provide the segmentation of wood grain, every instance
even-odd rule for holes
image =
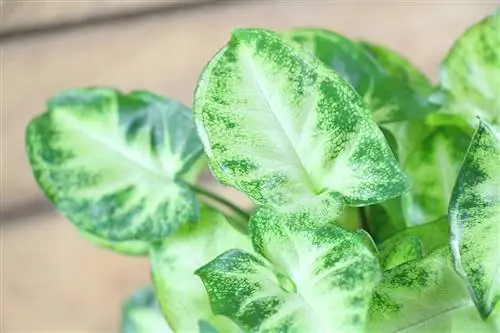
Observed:
[[[64,25],[81,23],[91,21],[113,18],[118,16],[127,15],[143,12],[149,12],[153,10],[161,10],[171,8],[176,8],[197,3],[207,2],[212,0],[155,0],[133,1],[101,0],[64,0],[66,1],[56,0],[43,1],[37,0],[8,0],[3,2],[0,29],[0,33],[8,33],[6,32],[33,30]]]

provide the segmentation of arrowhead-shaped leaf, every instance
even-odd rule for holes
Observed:
[[[151,269],[157,295],[163,312],[173,330],[177,332],[198,332],[198,322],[202,320],[207,322],[221,332],[228,333],[238,331],[236,325],[226,318],[214,315],[209,305],[209,301],[202,282],[194,274],[195,270],[229,249],[236,247],[247,249],[251,249],[250,239],[244,235],[235,230],[226,220],[222,214],[205,206],[202,210],[199,223],[195,224],[185,224],[173,235],[167,238],[163,243],[153,246],[151,252]]]
[[[473,292],[473,297],[480,312],[485,318],[491,313],[495,305],[500,299],[500,139],[497,133],[485,122],[481,122],[477,131],[474,136],[459,174],[450,204],[449,213],[451,226],[453,255],[456,269],[468,282]]]
[[[360,236],[332,224],[318,222],[307,213],[300,213],[277,215],[269,208],[260,208],[250,221],[250,231],[256,254],[252,254],[239,250],[230,250],[196,271],[204,283],[210,298],[211,305],[215,313],[224,315],[237,322],[245,332],[363,332],[372,291],[380,277],[380,269],[377,258],[364,244]]]
[[[165,320],[161,312],[156,299],[153,287],[152,286],[148,286],[134,292],[123,304],[122,311],[121,333],[175,333],[170,328],[168,324]]]
[[[102,88],[86,88],[66,91],[49,100],[46,112],[32,121],[28,127],[26,136],[29,159],[38,184],[57,209],[81,230],[112,241],[131,240],[159,240],[170,234],[183,222],[197,219],[198,209],[194,194],[181,177],[202,153],[202,146],[197,136],[190,111],[180,103],[145,92],[135,92],[124,94],[114,90]]]
[[[459,115],[467,122],[471,128],[476,128],[476,118],[479,117],[491,124],[498,129],[500,125],[500,30],[500,12],[498,11],[467,29],[452,47],[442,63],[440,71],[440,84],[444,98],[444,106],[441,112],[445,114]]]
[[[485,322],[481,319],[472,302],[462,281],[454,271],[452,265],[449,251],[446,245],[420,260],[405,263],[385,272],[382,282],[375,290],[370,309],[370,321],[365,332],[376,333],[398,332],[411,333],[433,333],[452,332],[463,333],[476,332],[493,333]]]
[[[195,94],[195,120],[213,171],[221,181],[238,189],[250,196],[255,202],[279,208],[308,202],[330,196],[338,202],[339,193],[348,205],[366,205],[386,200],[399,195],[407,189],[406,180],[376,124],[372,121],[369,112],[357,93],[339,76],[293,42],[285,41],[273,32],[257,29],[235,30],[229,43],[212,59],[203,72]]]
[[[328,66],[332,68],[351,84],[362,97],[369,106],[374,120],[379,124],[423,117],[427,113],[434,111],[436,107],[430,104],[426,97],[432,90],[431,86],[424,76],[405,59],[391,51],[372,44],[360,44],[334,32],[322,29],[312,28],[299,28],[286,33],[286,37],[302,45],[305,49],[313,54]]]
[[[449,202],[460,167],[470,142],[470,137],[457,127],[437,127],[429,134],[425,138],[407,158],[404,165],[404,170],[409,176],[412,187],[412,191],[403,197],[403,207],[408,225],[414,226],[430,222],[438,219],[447,214]]]

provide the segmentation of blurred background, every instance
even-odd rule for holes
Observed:
[[[57,215],[43,197],[32,177],[24,152],[24,129],[30,119],[44,110],[44,100],[63,89],[80,86],[97,85],[112,86],[126,91],[141,88],[172,97],[190,105],[198,76],[209,59],[228,39],[232,29],[238,27],[263,27],[279,31],[301,26],[312,26],[328,28],[352,38],[361,38],[393,48],[411,60],[435,81],[439,63],[452,43],[467,27],[496,9],[498,1],[422,1],[416,0],[384,1],[270,0],[266,1],[248,0],[219,1],[207,0],[100,0],[59,0],[47,1],[14,0],[2,2],[0,34],[1,62],[0,98],[1,103],[1,200],[2,246],[1,250],[2,304],[1,332],[117,332],[121,302],[133,290],[149,281],[148,259],[121,256],[96,247],[79,238],[72,226]],[[215,187],[233,200],[248,204],[242,196],[205,180],[208,186]]]

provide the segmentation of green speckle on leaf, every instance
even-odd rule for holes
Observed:
[[[500,138],[493,128],[482,120],[473,138],[456,182],[449,208],[452,246],[454,262],[458,273],[468,282],[472,291],[472,296],[479,310],[484,317],[489,316],[495,305],[500,299],[500,278],[499,274],[500,258]]]
[[[309,212],[278,213],[270,208],[262,207],[255,212],[250,222],[250,232],[255,253],[250,253],[239,250],[231,250],[219,256],[196,271],[205,284],[214,313],[224,315],[230,318],[246,331],[255,332],[361,332],[365,324],[371,294],[380,277],[380,269],[377,258],[364,244],[360,236],[325,221],[318,221]],[[338,315],[332,316],[332,312]]]
[[[203,71],[195,93],[194,111],[198,130],[215,175],[224,183],[232,186],[245,193],[258,204],[269,205],[277,209],[291,210],[297,203],[316,201],[319,196],[337,197],[349,205],[359,206],[380,202],[399,195],[407,189],[406,178],[399,168],[380,130],[372,120],[364,103],[356,92],[339,76],[296,44],[285,40],[275,33],[260,29],[235,30],[229,43],[216,54]]]

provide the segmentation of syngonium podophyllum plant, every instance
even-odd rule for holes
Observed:
[[[203,69],[195,94],[193,113],[181,103],[142,90],[126,94],[106,87],[67,90],[48,100],[47,111],[32,121],[27,128],[27,151],[37,183],[59,211],[90,241],[122,253],[150,256],[153,284],[136,292],[123,306],[123,332],[499,332],[500,328],[500,79],[500,14],[495,13],[468,29],[455,43],[441,64],[438,85],[434,85],[416,68],[392,50],[363,41],[353,41],[328,30],[298,29],[281,34],[261,29],[236,29],[228,42]],[[246,194],[257,208],[247,212],[197,184],[197,178],[207,164],[218,180]]]

